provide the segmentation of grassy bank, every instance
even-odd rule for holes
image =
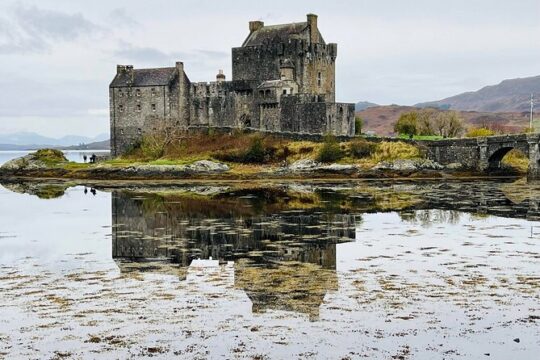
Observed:
[[[130,152],[120,158],[109,161],[109,164],[121,166],[132,163],[143,163],[159,165],[182,165],[191,163],[198,160],[213,160],[227,163],[232,167],[244,168],[252,166],[275,166],[292,163],[299,160],[312,160],[329,163],[354,164],[368,168],[381,161],[416,158],[424,157],[420,148],[403,142],[374,142],[367,139],[360,138],[344,142],[340,142],[332,136],[326,136],[323,142],[307,141],[298,141],[251,133],[247,134],[241,132],[232,134],[192,134],[167,143],[162,143],[158,150],[155,146],[148,146],[149,142],[158,145],[159,141],[144,138],[139,146],[134,147]]]

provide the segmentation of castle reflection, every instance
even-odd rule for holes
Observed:
[[[123,191],[114,191],[112,197],[113,235],[113,256],[122,271],[166,271],[185,278],[188,267],[194,259],[213,259],[221,262],[234,261],[235,286],[244,290],[252,301],[254,312],[277,309],[306,313],[312,318],[317,318],[319,307],[328,291],[337,290],[336,259],[336,243],[355,240],[355,224],[359,219],[356,215],[336,211],[336,198],[325,202],[326,193],[315,193],[301,194],[284,192],[278,189],[252,189],[239,191],[225,191],[214,196],[180,193],[142,193]]]

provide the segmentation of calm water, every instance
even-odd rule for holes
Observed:
[[[78,162],[82,163],[84,161],[83,156],[85,155],[89,158],[93,154],[99,155],[100,154],[107,154],[110,152],[107,150],[67,150],[63,152],[69,161]],[[20,157],[24,156],[33,151],[0,151],[0,165],[10,160]]]
[[[0,189],[0,358],[135,358],[358,359],[486,359],[535,359],[540,349],[540,184],[485,182],[366,182],[245,184],[231,183],[96,189],[42,183],[4,184]]]

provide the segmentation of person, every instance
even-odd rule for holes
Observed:
[[[83,154],[83,160],[85,164],[87,160],[87,155],[85,154]]]
[[[95,196],[97,192],[96,191],[94,188],[91,188],[90,192]]]
[[[87,188],[85,186],[84,191],[85,196],[88,192]]]
[[[92,154],[90,158],[90,162],[93,163],[95,163],[97,158],[98,157],[94,154]]]

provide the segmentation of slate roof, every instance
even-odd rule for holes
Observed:
[[[165,67],[163,68],[141,69],[133,69],[134,77],[133,83],[130,85],[135,87],[150,86],[161,86],[168,85],[174,77],[176,72],[176,67]],[[109,87],[125,87],[129,85],[129,75],[125,70],[124,72],[117,74],[111,83]]]
[[[295,35],[300,35],[308,26],[307,22],[300,22],[298,23],[293,23],[277,25],[264,26],[250,34],[244,42],[242,46],[252,46],[261,45],[267,42],[272,42],[276,41],[281,42],[286,42],[291,37]]]

